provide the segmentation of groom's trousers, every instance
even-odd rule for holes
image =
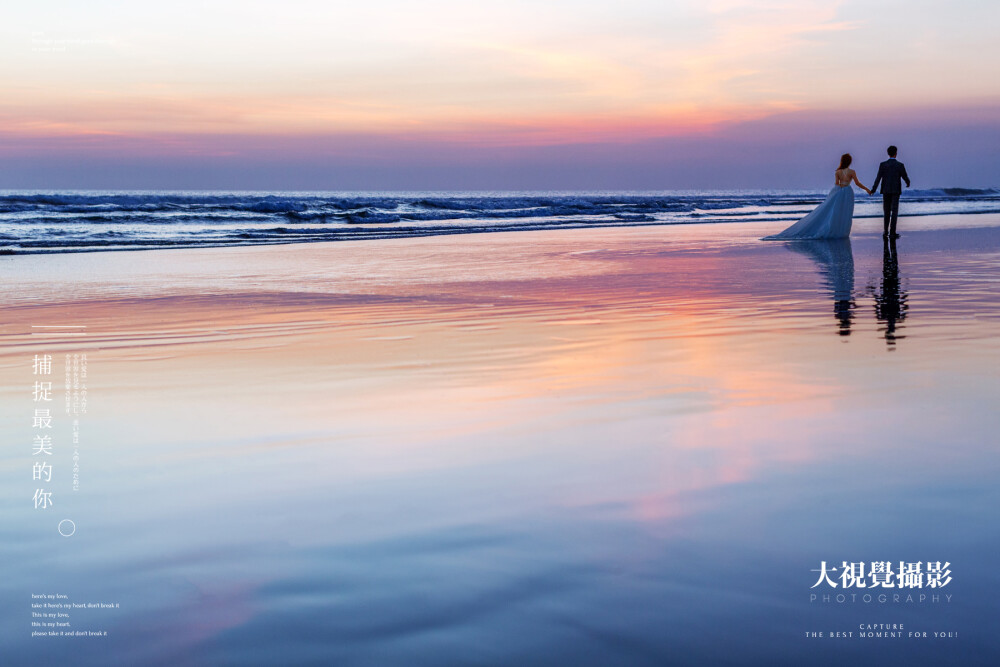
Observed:
[[[896,234],[896,230],[900,193],[883,193],[884,229],[884,235],[892,236]]]

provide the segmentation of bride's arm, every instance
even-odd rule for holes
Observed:
[[[852,176],[853,182],[859,186],[863,190],[867,193],[871,195],[871,190],[865,186],[858,180],[856,172],[852,171]]]

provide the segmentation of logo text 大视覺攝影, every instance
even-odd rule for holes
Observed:
[[[950,562],[930,561],[900,562],[884,561],[852,562],[843,561],[840,567],[830,566],[826,561],[822,561],[819,568],[809,570],[818,574],[816,581],[809,589],[835,588],[843,591],[835,594],[810,593],[810,602],[831,602],[898,603],[951,602],[952,595],[939,592],[952,581]],[[847,592],[847,589],[864,589],[871,592]],[[920,592],[928,589],[934,592],[928,593]]]

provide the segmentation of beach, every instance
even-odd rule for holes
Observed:
[[[0,309],[3,466],[13,481],[0,490],[6,537],[0,549],[6,605],[0,632],[13,665],[39,658],[83,664],[631,664],[910,664],[916,657],[989,665],[1000,649],[994,626],[997,480],[1000,328],[1000,214],[901,217],[902,238],[890,249],[879,236],[880,219],[860,219],[850,242],[791,244],[759,241],[785,221],[562,229],[281,245],[1,256],[0,275],[10,291]],[[87,411],[56,423],[53,464],[69,470],[71,429],[79,428],[79,487],[56,476],[51,509],[32,508],[32,357],[87,355]],[[809,599],[821,564],[872,560],[950,562],[953,582],[912,601]],[[121,602],[121,607],[73,620],[108,631],[100,651],[80,657],[73,642],[29,637],[29,590]],[[862,623],[899,623],[930,638],[809,638],[808,632],[857,631]],[[77,531],[61,536],[55,524],[70,517]]]

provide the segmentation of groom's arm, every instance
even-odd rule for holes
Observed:
[[[883,178],[884,166],[880,164],[877,175],[871,188],[871,192],[874,194],[878,189],[879,184]]]
[[[907,187],[910,187],[910,180],[907,173],[904,165],[900,163],[901,176],[906,183]]]

